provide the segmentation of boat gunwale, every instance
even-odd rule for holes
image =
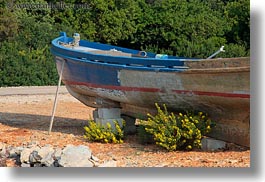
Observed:
[[[169,56],[169,58],[167,59],[160,59],[153,57],[136,57],[118,56],[108,55],[98,54],[90,52],[86,52],[74,49],[68,48],[62,45],[58,44],[58,41],[65,38],[72,39],[71,37],[60,36],[51,41],[53,46],[64,50],[65,51],[76,52],[81,53],[85,55],[94,55],[100,57],[104,57],[119,58],[117,59],[121,58],[126,60],[126,59],[130,60],[139,59],[143,61],[154,61],[159,63],[160,62],[172,62],[172,61],[176,62],[180,62],[188,60],[194,61],[198,60],[202,60],[198,58],[189,58],[183,57]],[[139,52],[139,50],[130,49],[117,46],[112,46],[114,45],[100,43],[87,41],[88,40],[82,40],[80,41],[85,42],[99,45],[111,47],[109,48],[115,48],[129,51],[127,52],[124,53],[133,52]],[[156,55],[155,53],[150,52],[146,52],[147,54]],[[103,48],[102,50],[104,50]]]
[[[110,66],[119,69],[127,69],[148,71],[165,72],[180,72],[189,74],[196,73],[206,73],[204,74],[211,73],[230,72],[248,72],[250,71],[250,67],[248,66],[237,67],[219,68],[204,68],[198,69],[194,68],[190,68],[187,66],[175,66],[178,68],[160,67],[147,67],[142,65],[140,66],[121,64],[115,64],[104,62],[96,61],[85,59],[76,58],[67,56],[57,53],[53,52],[53,49],[51,52],[56,56],[62,58],[62,59],[71,60],[77,63],[78,62],[86,63],[95,64],[103,66]]]
[[[174,56],[168,55],[168,58],[155,58],[156,53],[143,51],[146,52],[146,53],[151,55],[154,57],[137,57],[137,59],[149,60],[164,61],[172,61],[172,60],[176,61],[189,60],[202,60],[198,58],[191,58],[179,56]],[[108,47],[108,49],[101,49],[104,50],[115,49],[119,49],[122,51],[126,53],[130,52],[131,53],[137,54],[140,50],[133,49],[117,46],[109,44],[106,44],[98,42],[93,42],[86,40],[80,40],[80,43],[89,43],[97,46],[101,46]],[[64,36],[60,36],[60,37],[55,38],[52,42],[56,47],[57,45],[67,50],[74,50],[59,44],[58,45],[58,41],[61,39],[65,39],[66,38],[72,40],[74,39],[71,37]],[[131,59],[131,57],[121,56],[123,58],[127,58]],[[91,54],[92,54],[104,56],[104,55],[92,53],[88,53]],[[106,56],[115,57],[119,57],[120,56],[117,56],[108,55]],[[82,52],[84,51],[75,50],[74,51]],[[62,41],[60,41],[64,43],[66,42]],[[67,41],[68,43],[71,41]]]
[[[223,67],[201,68],[195,68],[191,65],[185,63],[201,63],[205,61],[210,61],[212,62],[221,60],[235,60],[239,58],[223,58],[207,59],[187,58],[179,57],[179,59],[173,59],[172,56],[168,59],[147,58],[137,57],[117,56],[101,54],[97,54],[92,52],[87,52],[75,49],[68,48],[58,43],[59,41],[67,38],[68,39],[72,40],[72,37],[67,37],[65,33],[64,35],[56,38],[52,41],[52,45],[51,50],[52,54],[66,59],[70,59],[76,61],[90,63],[95,64],[112,66],[118,68],[124,69],[124,68],[128,69],[152,71],[165,71],[172,72],[174,71],[181,72],[185,71],[186,73],[201,72],[225,72],[246,71],[250,71],[250,66],[242,65],[244,66]],[[109,48],[119,48],[123,50],[132,51],[139,51],[136,50],[105,44],[95,42],[91,42],[86,40],[80,40],[89,44],[95,44],[98,46],[106,46]],[[239,59],[249,59],[249,57],[243,57]],[[148,54],[153,54],[155,53],[148,52]],[[90,58],[97,58],[95,59],[88,59]],[[71,42],[69,41],[63,41],[66,42]]]

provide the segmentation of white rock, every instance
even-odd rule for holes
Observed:
[[[92,167],[95,165],[88,159],[91,159],[91,150],[86,146],[80,145],[78,146],[68,145],[63,149],[61,157],[58,161],[59,165],[63,167]]]

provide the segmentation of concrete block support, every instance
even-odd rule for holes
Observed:
[[[118,121],[121,127],[122,125],[122,121],[120,108],[97,108],[97,109],[93,111],[93,117],[96,122],[101,124],[103,125],[107,125],[105,124],[110,123],[113,129],[114,127],[115,129],[114,121]]]
[[[114,121],[118,121],[119,125],[122,126],[122,121],[123,119],[122,118],[110,119],[97,118],[95,119],[96,123],[100,123],[101,125],[105,125],[106,127],[107,123],[111,123],[110,124],[113,129],[115,129],[115,126]]]
[[[98,110],[97,108],[98,118],[103,118],[107,119],[120,118],[121,114],[121,109],[119,108],[98,108]]]

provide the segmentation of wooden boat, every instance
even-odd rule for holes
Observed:
[[[121,113],[128,116],[137,118],[147,114],[147,112],[155,112],[155,103],[161,104],[166,104],[168,110],[174,111],[193,110],[206,112],[218,124],[210,135],[216,138],[246,146],[250,143],[249,137],[250,113],[250,61],[249,57],[211,59],[201,59],[159,55],[154,53],[135,50],[99,43],[80,40],[78,33],[73,37],[68,37],[64,31],[59,36],[52,41],[52,46],[51,51],[54,56],[59,74],[62,67],[64,67],[62,76],[62,80],[70,94],[86,105],[95,108],[121,108]]]

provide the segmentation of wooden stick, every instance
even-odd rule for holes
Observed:
[[[49,136],[50,134],[52,129],[53,123],[55,112],[57,105],[57,99],[58,101],[57,97],[58,99],[59,88],[61,84],[61,81],[64,67],[65,59],[62,64],[62,66],[59,78],[56,92],[55,99],[53,107],[52,116],[50,121],[50,125],[48,133]]]

